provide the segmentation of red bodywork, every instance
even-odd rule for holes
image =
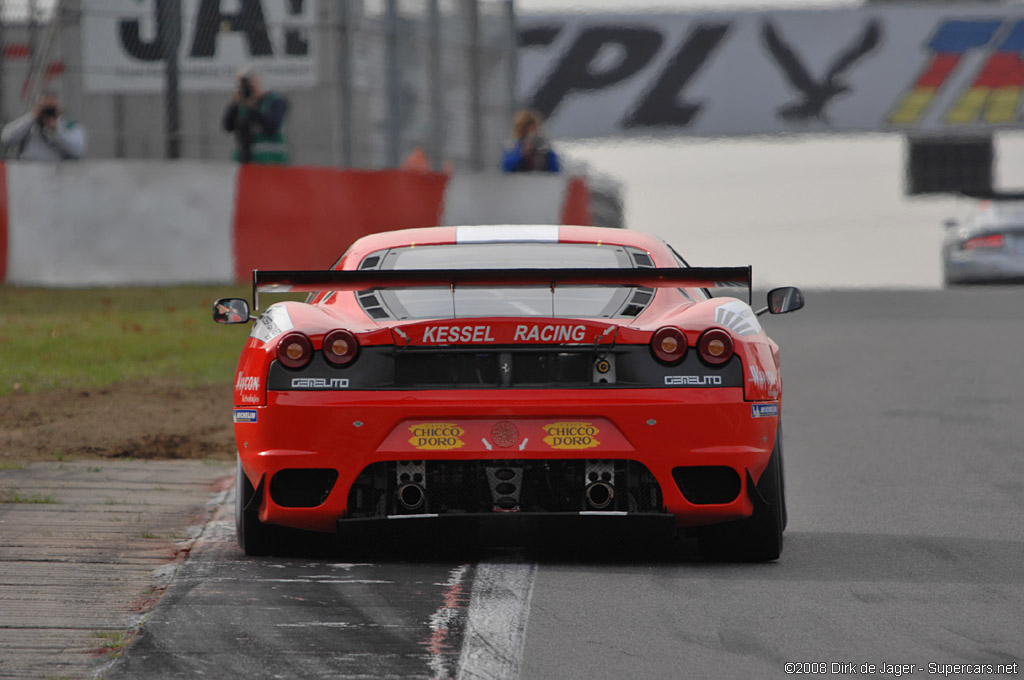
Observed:
[[[260,499],[259,518],[265,523],[332,533],[349,514],[349,492],[358,475],[373,463],[396,461],[564,460],[568,459],[636,461],[647,467],[661,489],[661,512],[673,515],[677,527],[699,526],[747,517],[753,512],[750,481],[758,482],[775,445],[781,390],[777,346],[768,338],[745,302],[729,297],[705,299],[695,290],[696,303],[676,288],[659,288],[647,308],[635,318],[587,319],[508,317],[399,321],[370,319],[352,292],[317,293],[309,303],[282,302],[270,309],[285,309],[291,325],[311,338],[315,352],[320,351],[324,334],[342,328],[356,335],[362,351],[403,346],[482,347],[490,342],[502,345],[599,342],[613,331],[616,345],[648,347],[655,330],[670,325],[685,333],[689,353],[695,353],[698,336],[711,327],[729,332],[742,369],[742,385],[709,387],[571,388],[356,390],[268,389],[268,376],[281,334],[249,337],[238,366],[234,396],[237,445],[244,473],[256,488],[282,470],[331,469],[338,475],[324,502],[313,507],[282,507],[266,492]],[[690,503],[673,477],[673,469],[692,466],[714,466],[734,469],[740,484],[739,493],[728,502]],[[656,237],[626,230],[560,226],[558,243],[599,243],[643,249],[658,267],[679,267],[669,248]],[[334,268],[353,271],[368,254],[385,248],[456,243],[455,226],[374,234],[356,242]],[[729,321],[740,311],[747,325],[740,334]]]

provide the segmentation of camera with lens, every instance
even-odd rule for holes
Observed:
[[[37,120],[40,124],[44,124],[51,119],[57,118],[58,114],[57,106],[49,105],[40,109]]]

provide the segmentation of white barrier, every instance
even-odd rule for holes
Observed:
[[[503,224],[559,224],[569,176],[553,174],[482,174],[454,175],[448,183],[442,225]]]
[[[5,277],[0,266],[0,283],[34,286],[82,286],[159,285],[186,283],[230,283],[240,276],[237,260],[255,251],[279,249],[276,229],[269,232],[250,211],[236,211],[236,197],[251,201],[253,195],[239,189],[239,182],[253,182],[258,173],[240,173],[236,164],[223,162],[89,161],[53,164],[14,161],[5,164],[8,202]],[[442,224],[559,224],[563,217],[579,224],[588,213],[586,189],[569,192],[570,175],[513,175],[488,173],[445,178],[435,175],[432,189],[421,194],[433,216],[440,200],[444,204]],[[288,168],[274,183],[261,179],[259,199],[269,202],[281,224],[311,219],[332,220],[337,212],[349,209],[373,215],[381,199],[378,195],[360,196],[361,205],[332,202],[334,182],[344,182],[344,173],[323,169],[322,174],[307,168],[291,173]],[[281,202],[309,194],[309,205],[296,206],[294,220],[287,219],[293,210]],[[381,221],[382,228],[401,228],[423,224],[399,224],[406,217]],[[292,190],[274,194],[273,187],[294,179]],[[0,257],[4,256],[4,235],[0,232]],[[336,214],[342,224],[347,215]],[[577,198],[567,202],[568,192]]]
[[[229,282],[233,280],[232,217],[237,165],[226,163],[134,161],[94,161],[58,164],[18,162],[6,163],[8,200],[8,255],[7,282],[22,285],[63,286],[141,285],[204,282]]]

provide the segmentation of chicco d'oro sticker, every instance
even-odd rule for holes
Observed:
[[[448,450],[460,448],[466,443],[460,438],[465,435],[465,430],[457,425],[450,423],[421,423],[409,427],[412,436],[408,441],[414,448],[422,450]]]
[[[556,422],[542,426],[548,436],[544,437],[543,441],[551,447],[557,449],[570,449],[574,450],[591,448],[599,446],[600,442],[596,437],[599,433],[599,429],[590,422]]]

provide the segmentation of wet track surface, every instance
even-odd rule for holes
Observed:
[[[1024,289],[983,288],[941,292],[808,292],[808,309],[764,322],[781,347],[784,380],[785,468],[790,522],[783,556],[777,563],[746,565],[704,563],[686,545],[674,556],[632,553],[619,534],[599,534],[583,544],[590,550],[416,550],[353,559],[329,545],[285,558],[248,558],[236,548],[228,506],[214,519],[126,654],[105,677],[305,677],[474,677],[571,678],[784,677],[787,663],[911,664],[913,677],[936,677],[943,664],[1014,664],[1024,659],[1024,392]]]

